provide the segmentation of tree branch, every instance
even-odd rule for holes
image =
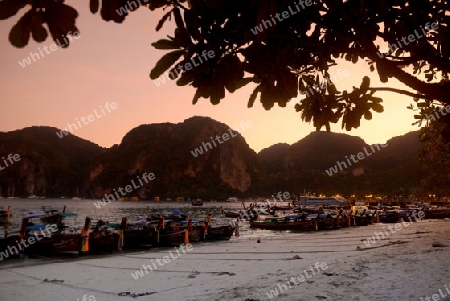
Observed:
[[[431,99],[435,99],[431,97],[429,97],[425,96],[427,95],[419,94],[405,90],[393,88],[385,87],[369,87],[368,90],[375,91],[387,91],[405,95],[412,97],[418,98]]]

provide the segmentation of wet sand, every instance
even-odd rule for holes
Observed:
[[[75,259],[60,258],[49,260],[14,260],[1,263],[2,276],[0,280],[0,300],[27,300],[40,301],[81,300],[91,298],[108,301],[135,299],[129,296],[118,296],[119,292],[141,293],[146,292],[156,292],[150,295],[137,297],[137,300],[292,300],[418,300],[439,293],[439,288],[445,294],[445,286],[450,287],[450,235],[450,220],[424,220],[410,225],[373,244],[369,248],[362,242],[389,225],[380,224],[336,230],[305,233],[292,233],[262,238],[259,244],[256,237],[246,238],[243,229],[241,238],[219,243],[214,242],[193,244],[193,250],[180,255],[152,271],[149,269],[136,279],[131,275],[145,266],[168,255],[170,250],[175,255],[175,248],[165,248],[108,255],[82,257]],[[313,269],[316,263],[326,263],[327,270]],[[46,282],[45,280],[64,280],[63,283]],[[450,300],[450,296],[441,296],[439,300]],[[297,285],[292,281],[290,277],[296,277]],[[276,288],[279,296],[273,295]],[[271,290],[273,299],[268,298]]]

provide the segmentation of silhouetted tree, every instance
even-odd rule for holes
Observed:
[[[448,73],[450,69],[450,51],[449,2],[439,0],[412,0],[408,1],[390,0],[371,1],[367,0],[299,0],[244,0],[240,1],[212,0],[103,0],[100,7],[99,0],[90,0],[90,11],[95,14],[99,11],[105,21],[123,22],[127,16],[141,6],[154,10],[163,8],[166,12],[155,29],[160,30],[166,21],[173,19],[176,25],[174,35],[151,44],[157,49],[172,50],[160,59],[149,75],[153,80],[165,72],[181,86],[191,85],[197,90],[193,99],[194,104],[201,98],[206,98],[216,105],[225,97],[225,90],[233,92],[252,82],[255,87],[248,101],[248,106],[252,108],[257,96],[265,109],[271,109],[275,103],[282,107],[303,93],[304,99],[294,107],[306,122],[312,121],[317,130],[323,127],[330,131],[330,124],[340,121],[346,130],[359,127],[361,118],[372,119],[372,112],[383,112],[382,99],[373,95],[378,91],[389,91],[414,97],[420,111],[416,116],[419,122],[434,123],[426,116],[432,111],[450,106]],[[30,37],[39,42],[46,40],[49,31],[55,42],[62,37],[69,42],[61,46],[68,47],[71,36],[78,31],[75,22],[78,15],[77,11],[60,0],[2,0],[0,4],[0,19],[6,19],[13,16],[24,7],[28,9],[11,31],[8,39],[16,47],[26,47]],[[341,58],[355,63],[363,59],[371,71],[376,72],[383,83],[388,83],[391,78],[397,79],[410,89],[404,90],[393,87],[372,87],[368,77],[364,77],[359,85],[351,91],[339,91],[330,77],[329,68],[339,63]],[[444,151],[450,142],[449,119],[441,118],[442,128],[426,132],[434,138],[440,137],[437,148]]]

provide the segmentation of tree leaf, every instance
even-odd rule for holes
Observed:
[[[0,1],[0,20],[5,20],[15,15],[21,9],[27,5],[28,1],[26,0],[2,0],[4,1]]]
[[[157,25],[156,30],[157,31],[159,31],[161,29],[165,22],[166,21],[169,19],[170,21],[171,15],[173,10],[172,10],[168,12],[160,19],[160,20]]]
[[[91,13],[95,14],[96,13],[98,12],[99,6],[99,0],[90,0],[90,9]]]
[[[380,113],[384,111],[384,109],[382,105],[378,103],[372,103],[371,106],[374,111]]]
[[[255,101],[258,93],[260,89],[260,86],[256,87],[250,96],[247,107],[249,108],[253,107]]]
[[[27,11],[22,17],[12,28],[9,35],[9,40],[12,45],[18,48],[22,48],[26,46],[28,43],[30,36],[32,28],[32,10]]]
[[[162,39],[160,40],[158,40],[158,41],[151,44],[154,48],[159,49],[180,49],[180,46],[176,45],[172,40]]]
[[[185,52],[185,50],[177,50],[166,54],[159,60],[155,66],[151,71],[150,76],[151,79],[155,79],[159,77],[161,75],[175,63]]]
[[[43,12],[41,11],[37,12],[36,11],[35,17],[36,15],[36,20],[32,30],[32,36],[34,40],[38,42],[42,42],[45,41],[48,36],[47,30],[42,26],[43,20]]]
[[[362,82],[360,86],[361,94],[365,94],[368,90],[368,89],[370,86],[370,78],[368,76],[364,76]]]

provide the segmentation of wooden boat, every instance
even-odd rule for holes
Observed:
[[[256,204],[251,204],[248,210],[249,211],[256,213],[258,215],[272,215],[273,212],[270,211],[270,206],[267,204],[262,204],[254,203]]]
[[[236,218],[240,217],[241,213],[238,211],[228,210],[224,210],[222,206],[221,207],[220,206],[221,210],[221,211],[225,216],[226,217],[232,218]]]
[[[59,225],[54,229],[57,231],[46,231],[43,237],[42,231],[50,226],[47,224],[41,224],[39,225],[33,225],[25,227],[24,236],[25,238],[34,237],[39,237],[39,240],[25,249],[25,253],[32,255],[37,254],[64,254],[77,255],[82,251],[83,239],[83,233],[79,232],[80,228],[71,228],[77,233],[66,233],[67,227]],[[90,230],[90,218],[86,217],[84,229]],[[36,235],[36,231],[41,231],[41,233],[41,234]],[[88,239],[85,241],[87,246]],[[53,228],[54,224],[50,227]]]
[[[61,234],[50,237],[44,238],[26,249],[26,253],[31,254],[67,254],[78,255],[81,250],[81,234]]]
[[[424,219],[441,219],[450,218],[450,208],[445,208],[447,209],[438,209],[428,210],[424,210],[425,215]]]
[[[7,211],[3,210],[3,206],[0,210],[0,225],[6,225],[10,223],[10,218],[12,217],[11,210],[11,206],[8,206]]]
[[[65,226],[63,220],[68,217],[75,217],[78,215],[73,213],[65,212],[66,208],[65,205],[62,212],[58,212],[58,210],[52,209],[50,207],[44,206],[43,205],[42,210],[47,214],[39,219],[44,223],[47,224],[56,224],[60,227],[61,227]]]
[[[312,221],[299,220],[300,216],[289,216],[281,218],[277,217],[265,218],[264,221],[250,221],[250,228],[256,228],[270,230],[290,230],[305,231],[309,231],[314,229],[314,222]]]
[[[321,213],[317,214],[308,214],[308,216],[304,219],[307,221],[312,221],[314,224],[314,230],[319,230],[334,229],[337,227],[336,223],[336,219],[331,216],[331,214],[328,214]]]
[[[159,233],[155,231],[157,230],[152,229],[153,235],[153,242],[151,242],[155,245],[162,246],[179,246],[184,243],[185,239],[185,231],[183,230],[161,230]]]
[[[8,258],[15,257],[19,256],[21,250],[18,246],[18,242],[20,242],[21,236],[17,234],[13,234],[15,235],[10,235],[0,239],[0,250],[1,254],[0,255],[2,259],[3,260]]]
[[[183,230],[187,229],[188,230],[188,234],[189,242],[196,242],[200,241],[202,236],[204,232],[204,227],[198,224],[200,223],[196,221],[192,221],[192,219],[187,220],[189,221],[181,221],[180,224],[179,230]]]
[[[192,226],[192,228],[188,228],[187,227],[188,231],[189,242],[196,242],[200,241],[202,236],[204,232],[204,230],[203,226],[198,225],[196,226]]]
[[[161,217],[158,222],[158,224],[153,223],[150,227],[150,230],[152,238],[152,244],[160,246],[179,246],[185,241],[185,237],[186,233],[178,224],[179,223],[174,223],[170,220],[166,220]]]
[[[227,226],[219,226],[213,227],[209,226],[205,234],[205,231],[203,231],[201,240],[230,240],[236,228],[229,225]]]
[[[333,229],[337,228],[336,221],[337,220],[330,215],[332,214],[319,214],[318,218],[316,219],[318,230],[322,230]]]
[[[9,231],[8,231],[10,223],[9,220],[11,216],[10,211],[10,206],[8,206],[8,210],[3,212],[5,218],[2,222],[2,226],[4,227],[4,234],[3,238],[0,238],[0,250],[1,254],[0,255],[1,259],[0,261],[8,258],[20,256],[19,255],[21,251],[19,247],[18,248],[18,243],[21,239],[21,235],[17,234],[9,235]]]
[[[345,228],[350,226],[350,222],[351,222],[349,217],[347,216],[341,216],[336,218],[336,228]]]
[[[386,213],[381,213],[379,214],[380,222],[383,223],[395,223],[399,222],[399,214],[396,212],[384,212]]]
[[[166,220],[179,221],[184,221],[187,219],[187,215],[183,214],[180,210],[173,208],[172,207],[171,212],[166,211],[160,212],[151,212],[149,206],[147,206],[147,221],[154,221],[158,222],[161,216]]]
[[[275,205],[270,207],[270,211],[285,211],[292,210],[293,208],[292,204],[290,203],[285,204],[281,203],[276,203]]]
[[[339,229],[340,228],[344,228],[350,226],[350,220],[348,216],[342,216],[343,210],[341,209],[337,212],[336,216],[332,215],[335,221],[335,228]]]
[[[105,222],[100,219],[90,233],[89,240],[90,248],[89,252],[111,252],[117,249],[116,241],[118,240],[118,235],[113,228],[107,226]]]
[[[121,248],[119,246],[120,234],[114,236],[115,240],[115,249],[125,249],[136,247],[146,247],[151,246],[152,243],[153,233],[151,229],[150,223],[146,220],[137,221],[128,223],[126,217],[123,217],[120,224],[115,223],[111,223],[107,224],[107,226],[119,231],[122,231],[123,236],[123,240],[121,243]]]
[[[365,215],[366,210],[365,208],[361,214],[357,214],[355,210],[355,214],[350,214],[351,216],[351,224],[354,226],[365,226],[369,225],[371,219],[372,218]]]
[[[191,202],[192,206],[203,206],[203,201],[198,199],[198,200],[193,201]]]
[[[25,249],[25,253],[30,254],[67,254],[78,255],[81,250],[81,237],[80,233],[72,234],[67,234],[63,232],[60,228],[57,232],[51,233],[51,237],[40,237],[40,240]],[[36,225],[32,226],[29,226],[24,230],[29,231],[33,231],[40,230],[44,229],[46,225]],[[31,236],[29,234],[25,234],[26,238]]]

